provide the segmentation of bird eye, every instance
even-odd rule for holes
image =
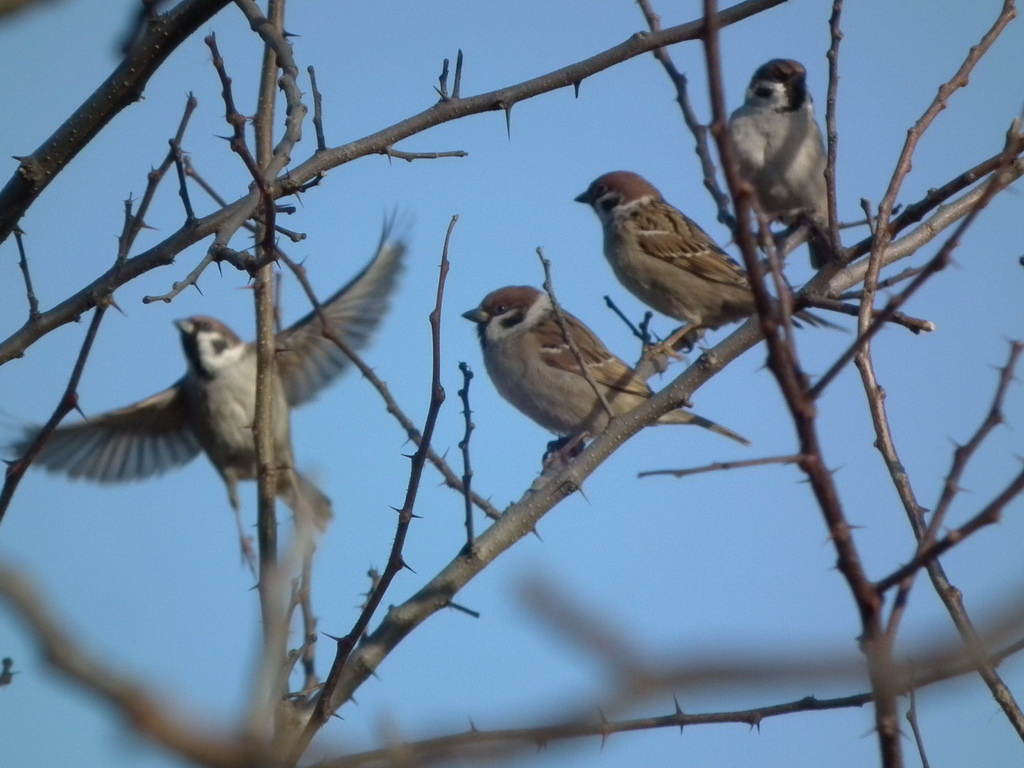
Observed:
[[[494,315],[499,315],[504,314],[508,309],[508,305],[501,303],[503,304],[497,304],[494,309]]]
[[[594,197],[596,198],[601,196],[608,192],[608,188],[606,184],[602,183],[597,186],[594,191]]]

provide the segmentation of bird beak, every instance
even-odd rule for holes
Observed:
[[[581,203],[590,205],[592,201],[589,194],[589,190],[582,193],[574,198],[575,201]]]
[[[488,314],[478,306],[466,312],[462,313],[462,317],[472,322],[479,324],[485,323],[490,319]]]
[[[193,323],[188,319],[181,319],[174,321],[174,324],[183,335],[190,335],[194,329]]]

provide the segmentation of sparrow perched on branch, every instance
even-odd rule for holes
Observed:
[[[774,58],[756,69],[746,91],[745,102],[730,116],[729,129],[740,173],[755,189],[761,209],[766,216],[792,224],[808,221],[812,230],[809,245],[812,266],[817,270],[831,259],[831,248],[827,237],[828,217],[826,184],[824,176],[827,159],[822,135],[815,118],[812,98],[806,87],[806,70],[798,61]]]
[[[176,321],[188,367],[184,376],[170,388],[132,405],[57,429],[43,446],[35,461],[47,470],[103,483],[127,482],[162,474],[204,452],[226,485],[230,502],[238,520],[244,555],[248,554],[247,539],[242,530],[237,483],[258,477],[254,433],[256,386],[256,343],[245,343],[219,320],[198,316]],[[289,410],[310,401],[348,366],[349,358],[326,336],[319,314],[312,312],[279,334],[275,338],[277,374],[272,431],[278,466],[277,494],[293,511],[323,529],[332,516],[330,500],[314,484],[295,469],[290,433]],[[386,311],[402,265],[405,244],[390,240],[387,226],[374,257],[362,272],[321,305],[329,329],[353,349],[365,347]],[[32,427],[13,448],[22,456],[39,429]]]
[[[509,286],[490,292],[477,307],[464,313],[463,317],[476,323],[486,369],[498,392],[519,410],[543,427],[557,434],[572,438],[598,435],[607,427],[610,417],[625,414],[653,396],[652,390],[629,366],[610,352],[593,332],[578,319],[566,312],[561,313],[586,368],[608,406],[607,411],[583,374],[579,363],[563,333],[548,295],[530,286]],[[688,411],[677,409],[659,417],[658,424],[694,424],[748,445],[748,441],[733,431]]]
[[[755,313],[755,303],[746,272],[717,245],[709,235],[687,216],[666,202],[659,191],[644,178],[629,171],[615,171],[600,176],[575,200],[591,206],[603,225],[605,255],[619,281],[638,298],[652,308],[687,324],[663,344],[667,353],[691,341],[704,329],[715,329]],[[796,316],[812,325],[829,325],[824,320],[802,311]]]

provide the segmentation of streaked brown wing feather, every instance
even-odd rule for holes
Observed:
[[[579,350],[582,359],[595,383],[613,390],[645,397],[650,396],[650,390],[645,381],[635,375],[632,369],[608,350],[596,335],[580,321],[570,314],[563,312],[567,326]],[[538,327],[537,331],[541,336],[542,361],[553,368],[578,374],[581,369],[572,350],[566,342],[556,319],[552,317],[550,322]]]
[[[388,240],[389,229],[386,225],[375,256],[359,274],[321,305],[331,329],[354,350],[362,349],[370,340],[387,309],[401,269],[406,247],[404,243]],[[278,370],[288,403],[293,406],[307,402],[346,368],[350,361],[334,342],[323,335],[323,323],[314,311],[277,335]]]
[[[668,262],[680,265],[685,261],[685,268],[708,281],[730,284],[747,285],[747,277],[741,267],[718,246],[715,242],[700,226],[680,212],[663,202],[638,209],[635,215],[638,243],[648,252]]]
[[[43,447],[34,462],[47,470],[104,483],[136,480],[160,474],[174,467],[187,463],[202,451],[188,425],[186,405],[180,383],[135,404],[74,424],[58,427]],[[26,430],[21,440],[11,448],[21,456],[38,433],[38,427]]]

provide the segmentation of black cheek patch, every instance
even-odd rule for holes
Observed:
[[[224,352],[228,345],[227,341],[223,338],[219,338],[214,340],[212,345],[213,349],[218,355],[223,352]]]
[[[500,324],[504,328],[511,328],[521,323],[524,319],[524,315],[517,312],[504,317],[499,320]]]

